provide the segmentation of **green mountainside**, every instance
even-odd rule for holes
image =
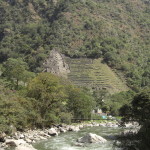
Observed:
[[[73,59],[67,58],[67,63],[68,63],[70,68],[70,72],[68,75],[68,79],[70,79],[75,85],[88,87],[93,89],[94,90],[106,90],[110,92],[108,93],[118,93],[122,91],[126,91],[130,89],[128,87],[127,89],[126,83],[122,83],[124,82],[120,79],[118,77],[111,69],[110,67],[109,67],[105,64],[101,63],[102,60],[100,59],[93,59],[81,58],[77,58]]]
[[[108,115],[123,117],[121,125],[125,121],[129,121],[133,120],[138,122],[141,128],[137,134],[125,134],[126,143],[120,135],[121,143],[117,138],[119,149],[127,143],[127,149],[134,149],[149,145],[150,109],[150,0],[0,0],[0,148],[2,143],[6,138],[6,133],[10,137],[14,137],[16,131],[29,131],[25,129],[45,129],[50,128],[55,125],[67,124],[71,124],[74,119],[86,119],[90,120],[101,119],[103,118],[96,113],[90,113],[94,110],[101,110]],[[143,150],[147,148],[140,148]]]
[[[4,62],[9,58],[21,58],[28,63],[31,71],[37,72],[41,72],[43,62],[47,57],[50,51],[51,50],[56,49],[68,56],[75,58],[83,57],[94,58],[100,58],[112,68],[123,74],[126,79],[129,87],[136,89],[137,87],[150,86],[150,47],[149,42],[150,38],[150,4],[149,0],[0,0],[0,63]]]

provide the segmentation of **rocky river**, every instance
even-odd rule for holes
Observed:
[[[34,144],[34,147],[39,150],[112,150],[114,139],[115,141],[115,135],[119,134],[122,130],[121,128],[117,128],[107,127],[109,128],[103,127],[87,127],[82,129],[78,132],[69,132],[62,134],[59,136],[51,138],[45,141],[41,141]],[[107,140],[107,142],[103,143],[88,143],[81,145],[76,144],[76,140],[80,137],[81,137],[87,134],[88,133],[94,133],[101,136]]]
[[[119,135],[123,133],[128,133],[128,129],[131,128],[135,127],[135,124],[129,123],[131,124],[126,124],[125,128],[121,128],[117,122],[112,122],[98,123],[92,122],[90,123],[81,124],[73,125],[67,125],[55,126],[49,129],[39,130],[29,130],[25,132],[21,133],[22,132],[16,132],[13,136],[9,137],[5,137],[5,142],[1,143],[1,147],[0,150],[2,149],[13,150],[111,150],[116,149],[114,150],[119,150],[119,148],[113,147],[113,144],[116,140],[117,135]]]

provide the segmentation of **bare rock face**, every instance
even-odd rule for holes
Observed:
[[[70,71],[68,64],[65,62],[64,57],[64,56],[55,50],[52,50],[49,56],[43,65],[44,65],[44,72],[48,72],[59,75],[60,76],[66,77],[67,79],[67,74],[71,72]]]
[[[88,134],[78,139],[77,138],[77,142],[82,143],[105,143],[107,140],[102,137],[95,134],[89,133]]]

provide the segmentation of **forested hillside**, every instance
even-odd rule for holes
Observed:
[[[73,118],[82,119],[103,119],[97,114],[92,114],[93,110],[101,109],[105,114],[116,116],[122,116],[124,120],[135,119],[140,123],[143,129],[140,141],[144,140],[149,146],[149,127],[150,85],[150,0],[0,0],[0,138],[2,133],[13,134],[11,126],[16,130],[24,131],[27,128],[45,128],[55,124],[65,123],[70,124]],[[64,75],[74,82],[71,82],[66,79],[47,72],[54,66],[58,70],[61,68]],[[53,62],[50,52],[56,52],[55,60]],[[52,73],[56,73],[54,69]]]
[[[116,69],[124,75],[127,79],[129,86],[133,88],[141,87],[150,85],[150,62],[149,39],[150,35],[149,31],[150,25],[150,2],[146,0],[75,0],[0,0],[0,62],[2,63],[11,57],[16,58],[20,57],[27,62],[31,71],[38,72],[42,71],[42,63],[52,49],[56,49],[70,57],[84,57],[97,58],[101,57],[109,66]]]

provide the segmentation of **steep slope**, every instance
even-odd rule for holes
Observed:
[[[48,57],[50,50],[56,49],[68,56],[75,58],[79,57],[102,58],[111,68],[115,69],[119,72],[121,72],[127,80],[128,85],[133,88],[146,86],[150,86],[150,59],[150,44],[149,46],[150,34],[149,32],[150,28],[150,4],[149,0],[48,0],[1,0],[0,3],[0,61],[1,63],[7,60],[7,58],[12,57],[16,58],[21,57],[28,63],[31,70],[37,72],[42,71],[42,67],[43,61]]]
[[[59,76],[61,76],[68,79],[69,80],[74,84],[78,86],[85,87],[86,87],[95,91],[96,90],[98,91],[103,89],[112,94],[120,92],[129,90],[129,89],[126,84],[125,80],[121,80],[119,77],[107,64],[103,63],[102,59],[79,58],[72,58],[66,57],[55,50],[53,50],[47,59],[44,64],[44,71],[46,72],[50,72]]]
[[[74,59],[66,58],[70,68],[70,72],[68,75],[68,79],[69,79],[75,84],[79,86],[83,86],[91,88],[94,90],[99,90],[104,89],[110,92],[111,93],[117,93],[123,91],[125,91],[129,89],[126,85],[126,83],[121,80],[111,69],[109,66],[101,62],[103,60],[99,59],[94,59],[82,58],[78,58]]]
[[[59,38],[57,40],[51,39],[56,46],[65,54],[72,57],[81,57],[104,58],[104,61],[111,67],[116,69],[120,72],[122,72],[127,79],[129,86],[133,88],[150,85],[149,75],[150,75],[149,71],[150,43],[149,45],[150,36],[149,32],[150,22],[149,18],[150,12],[150,5],[149,1],[133,0],[132,1],[126,0],[121,1],[113,0],[104,0],[100,1],[92,0],[88,0],[84,1],[66,1],[59,5],[59,10],[61,7],[63,11],[59,12],[57,19],[53,21],[52,28],[53,26],[53,34]]]

